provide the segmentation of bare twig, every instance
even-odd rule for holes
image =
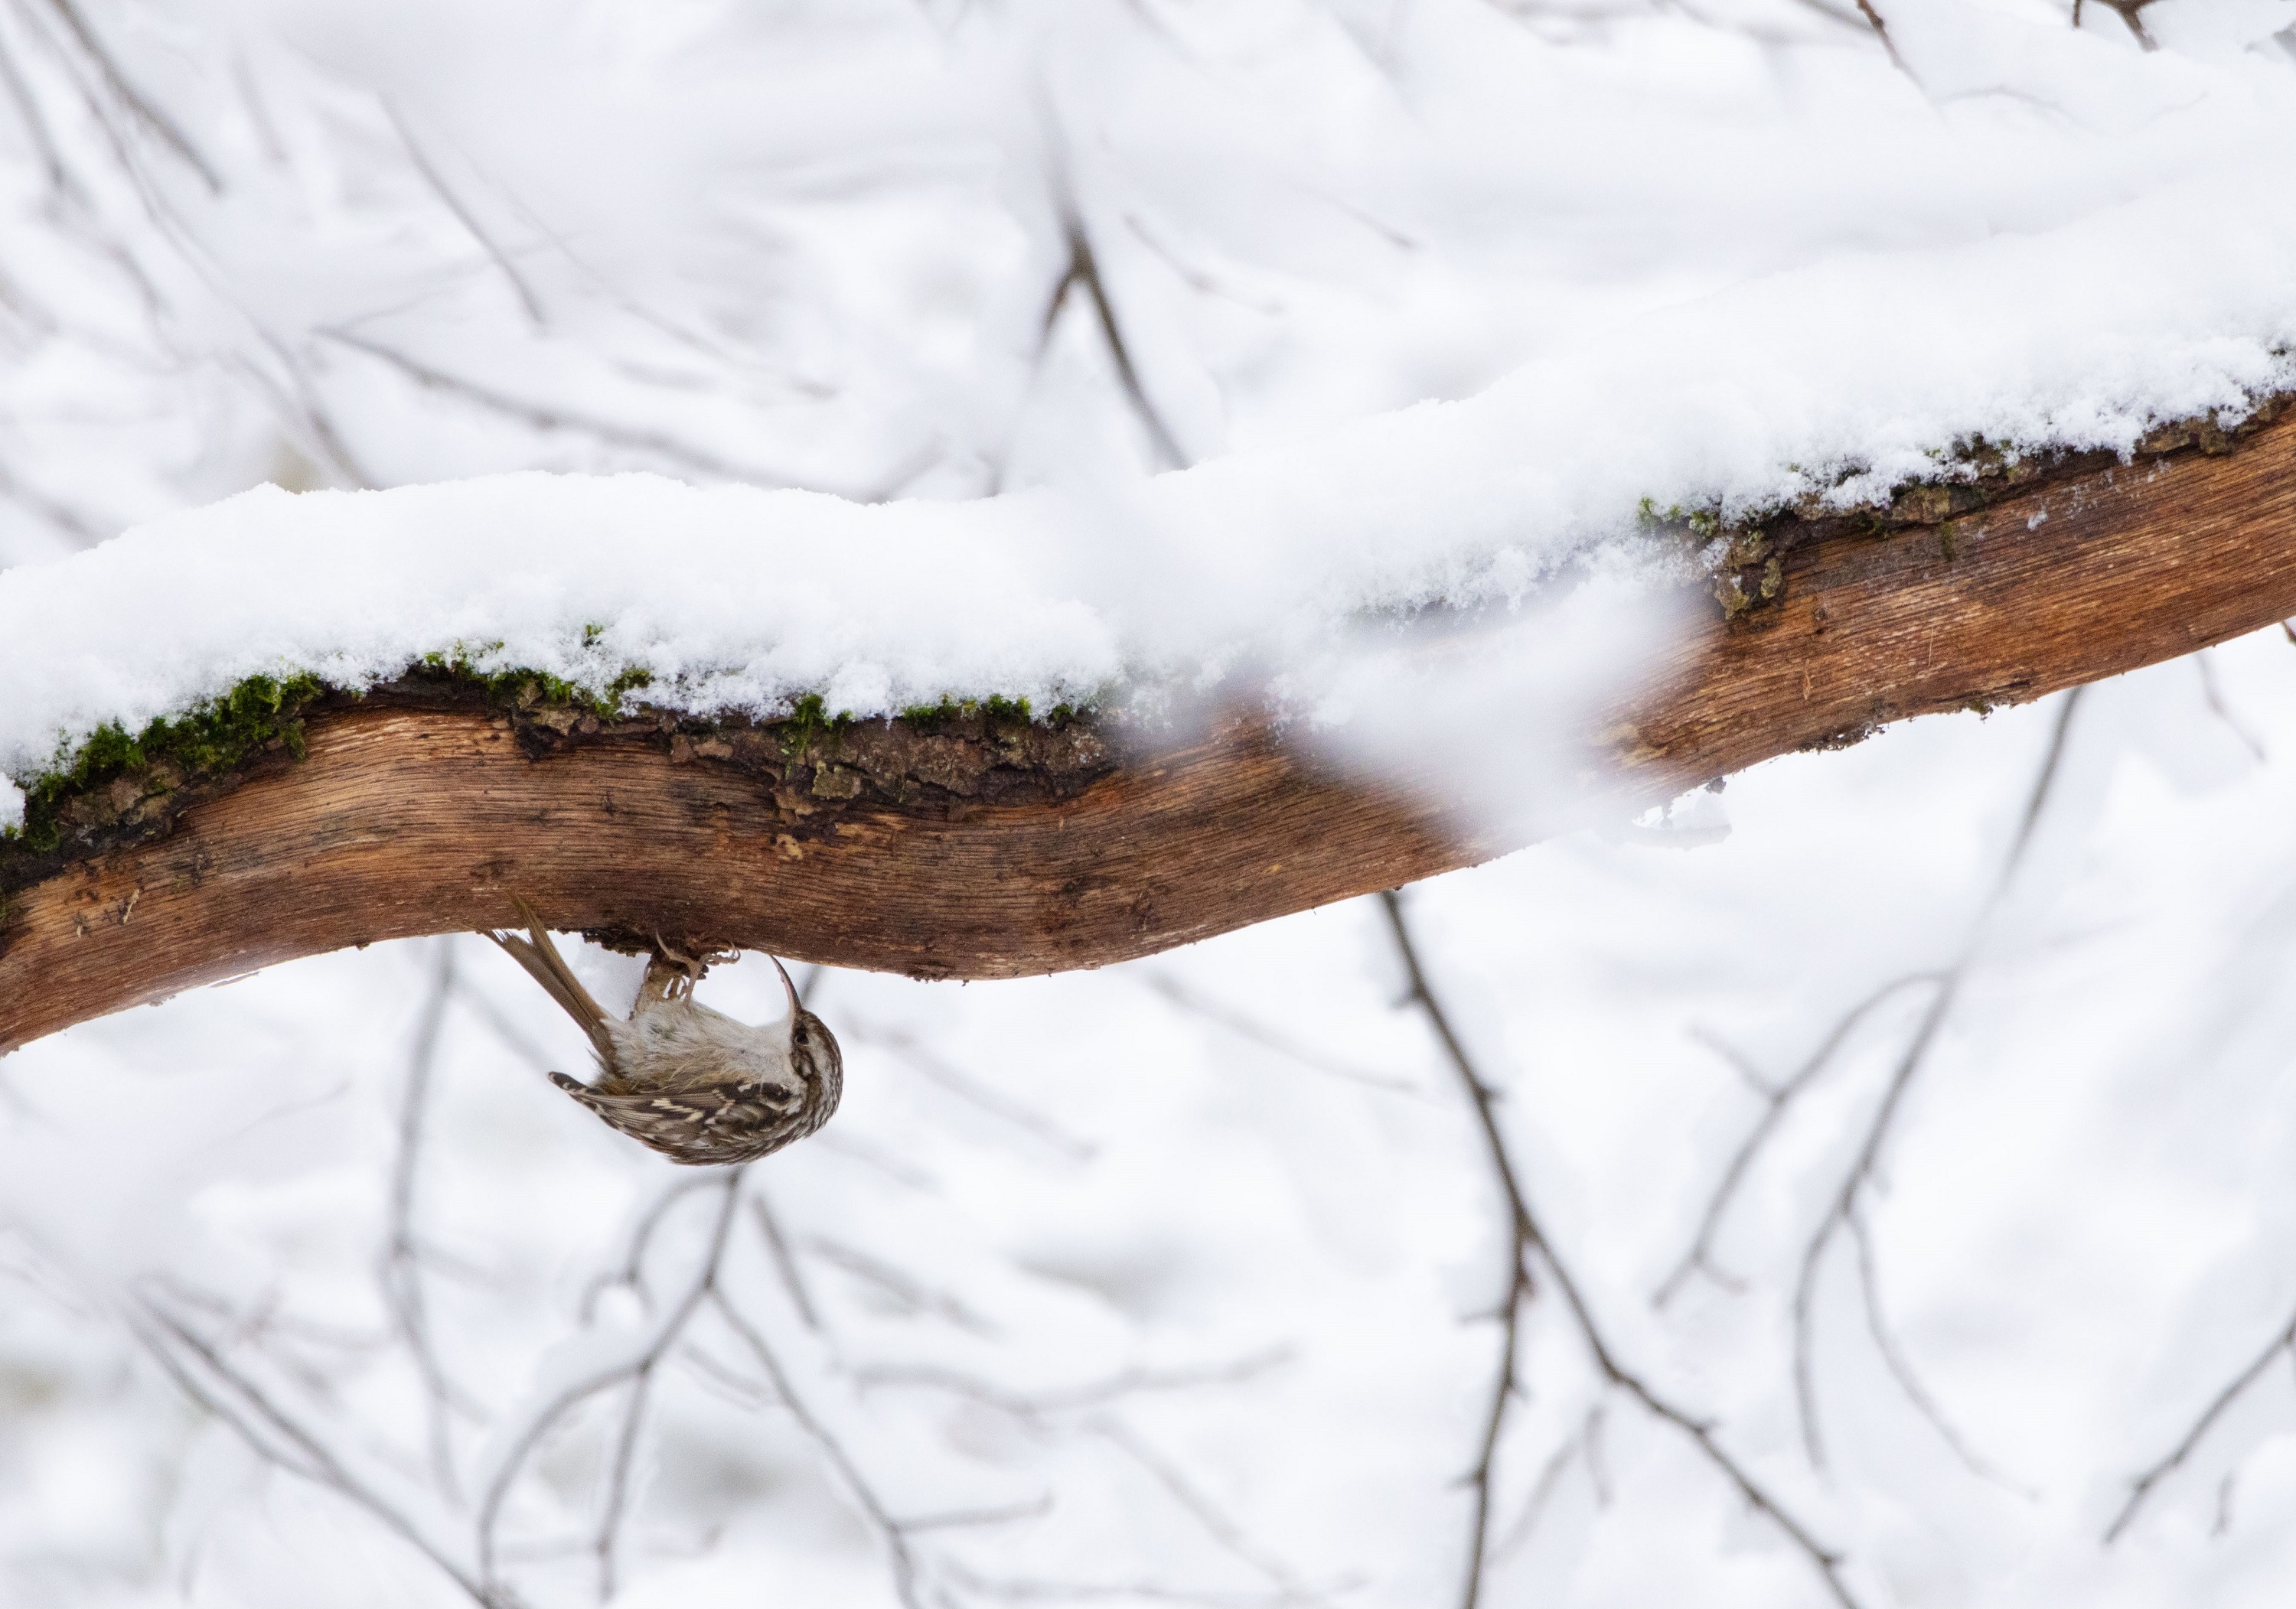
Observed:
[[[1792,1297],[1793,1376],[1805,1445],[1813,1464],[1824,1463],[1816,1400],[1813,1362],[1815,1295],[1817,1277],[1836,1235],[1848,1230],[1862,1192],[1873,1180],[1898,1112],[1939,1035],[1980,951],[1992,919],[2009,892],[2032,842],[2058,777],[2084,688],[2075,687],[2061,699],[2042,763],[2029,792],[2023,813],[1995,883],[1958,957],[1937,980],[1937,989],[1895,1066],[1825,1211],[1805,1241]],[[1940,1417],[1932,1420],[1958,1449],[1959,1443]],[[1878,1310],[1868,1306],[1869,1320]]]
[[[198,174],[211,192],[219,194],[224,187],[217,169],[193,143],[178,125],[129,78],[82,15],[73,0],[47,0],[98,72],[112,96],[141,125]]]
[[[1344,1581],[1312,1586],[1262,1546],[1220,1505],[1201,1491],[1128,1424],[1105,1409],[1110,1405],[1139,1393],[1238,1384],[1284,1361],[1289,1353],[1281,1351],[1193,1369],[1155,1371],[1134,1367],[1105,1380],[1059,1391],[1022,1395],[958,1371],[926,1366],[881,1367],[856,1371],[855,1383],[864,1392],[878,1387],[918,1388],[947,1393],[1001,1411],[1040,1433],[1075,1413],[1088,1413],[1084,1428],[1113,1445],[1159,1484],[1218,1546],[1271,1583],[1282,1602],[1313,1600],[1352,1583]],[[1149,1596],[1163,1596],[1161,1589],[1142,1589]]]
[[[185,1393],[230,1426],[253,1451],[270,1464],[335,1491],[374,1516],[422,1554],[483,1609],[497,1609],[499,1602],[465,1564],[426,1532],[406,1510],[351,1469],[332,1449],[238,1370],[213,1346],[162,1308],[141,1299],[127,1315],[128,1328]]]
[[[1902,1392],[1966,1467],[1979,1476],[2029,1496],[2032,1493],[2013,1482],[1980,1453],[1950,1421],[1921,1379],[1888,1323],[1880,1291],[1878,1263],[1873,1247],[1871,1232],[1862,1212],[1853,1211],[1849,1218],[1850,1237],[1857,1253],[1860,1287],[1870,1332],[1883,1360]]]
[[[1098,1434],[1120,1449],[1170,1495],[1225,1551],[1265,1578],[1281,1595],[1283,1601],[1310,1600],[1349,1583],[1335,1583],[1324,1588],[1308,1588],[1283,1560],[1259,1546],[1223,1507],[1201,1491],[1171,1462],[1124,1422],[1106,1415],[1097,1417],[1091,1426]]]
[[[2213,650],[2203,649],[2191,657],[2202,683],[2203,698],[2209,707],[2259,763],[2267,758],[2263,745],[2243,722],[2235,715],[2224,696],[2215,668]]]
[[[1836,1233],[1849,1228],[1859,1195],[1872,1178],[1896,1114],[1950,1010],[1963,974],[1958,964],[1942,982],[1898,1060],[1849,1166],[1843,1174],[1825,1212],[1805,1243],[1792,1297],[1793,1378],[1806,1450],[1813,1464],[1823,1465],[1825,1459],[1816,1406],[1812,1340],[1816,1277]]]
[[[1071,1162],[1089,1162],[1099,1151],[1095,1145],[1068,1131],[1048,1117],[986,1085],[930,1050],[912,1034],[900,1031],[874,1030],[857,1024],[845,1031],[849,1041],[885,1046],[947,1092],[1020,1130]]]
[[[1891,980],[1851,1008],[1836,1024],[1800,1066],[1783,1082],[1773,1085],[1740,1052],[1713,1034],[1700,1033],[1701,1040],[1725,1058],[1765,1100],[1765,1110],[1732,1156],[1707,1205],[1693,1243],[1654,1295],[1653,1304],[1664,1307],[1693,1273],[1703,1273],[1726,1288],[1739,1289],[1741,1283],[1712,1262],[1713,1242],[1738,1190],[1758,1154],[1763,1150],[1797,1099],[1828,1067],[1858,1025],[1882,1004],[1915,984],[1941,982],[1940,973],[1918,973]]]
[[[1004,1389],[964,1373],[927,1365],[883,1365],[855,1370],[855,1384],[864,1392],[882,1387],[930,1389],[961,1395],[1024,1420],[1042,1421],[1058,1415],[1097,1408],[1136,1394],[1240,1384],[1289,1361],[1289,1351],[1276,1350],[1219,1364],[1175,1369],[1128,1368],[1104,1379],[1074,1386],[1025,1394]]]
[[[2097,0],[2101,4],[2117,13],[2145,52],[2156,51],[2159,45],[2144,26],[2139,12],[2152,0]],[[2084,0],[2073,0],[2072,24],[2076,29],[2081,26],[2084,10]]]
[[[594,1275],[585,1286],[577,1311],[585,1325],[594,1321],[598,1302],[610,1290],[620,1288],[634,1290],[644,1303],[643,1265],[653,1237],[675,1205],[694,1194],[723,1187],[721,1179],[706,1174],[681,1174],[661,1189],[632,1225],[627,1235],[627,1246],[619,1266]]]
[[[0,468],[0,495],[23,507],[62,530],[81,545],[93,545],[108,538],[107,535],[78,510],[25,485]],[[4,54],[0,54],[0,62],[4,62]]]
[[[1857,10],[1880,40],[1892,64],[1911,78],[1911,72],[1897,48],[1885,21],[1871,0],[1854,0]]]
[[[77,195],[78,184],[63,162],[58,144],[30,86],[4,42],[0,40],[0,86],[4,86],[19,109],[20,119],[39,158],[52,199]]]
[[[457,396],[486,409],[518,420],[541,433],[571,432],[588,436],[611,445],[646,454],[714,478],[767,486],[792,485],[788,477],[754,465],[739,464],[704,451],[668,434],[574,412],[557,405],[522,399],[435,367],[363,334],[340,326],[316,330],[317,336],[363,353],[390,366],[423,388]]]
[[[802,1323],[810,1330],[820,1331],[822,1325],[801,1272],[762,1187],[751,1194],[750,1207],[778,1274]]]
[[[420,1248],[414,1229],[414,1201],[431,1081],[447,1007],[455,987],[455,939],[446,935],[435,941],[433,976],[416,1026],[401,1104],[398,1138],[389,1184],[389,1229],[380,1279],[385,1301],[423,1384],[431,1471],[440,1490],[451,1497],[458,1490],[452,1442],[451,1415],[455,1411],[480,1417],[480,1407],[451,1381],[439,1359],[429,1322]]]
[[[879,1292],[911,1313],[929,1312],[977,1335],[995,1334],[996,1326],[949,1291],[929,1286],[906,1271],[856,1247],[817,1234],[807,1243],[807,1250]]]
[[[1062,275],[1048,298],[1039,336],[1039,355],[1049,342],[1059,317],[1072,290],[1081,289],[1089,299],[1095,321],[1112,359],[1123,393],[1148,434],[1152,449],[1165,468],[1183,468],[1192,461],[1181,448],[1142,384],[1106,286],[1087,229],[1073,207],[1063,207],[1062,223],[1070,257]]]
[[[1468,1574],[1463,1594],[1463,1609],[1474,1609],[1482,1594],[1488,1564],[1489,1495],[1497,1442],[1514,1384],[1517,1313],[1529,1293],[1529,1262],[1534,1256],[1544,1265],[1603,1380],[1685,1436],[1750,1507],[1767,1520],[1806,1558],[1842,1609],[1857,1609],[1841,1573],[1840,1555],[1824,1546],[1720,1444],[1714,1425],[1675,1405],[1618,1361],[1580,1289],[1538,1222],[1513,1164],[1497,1118],[1498,1092],[1481,1077],[1431,987],[1398,895],[1392,890],[1379,895],[1408,983],[1407,1001],[1419,1007],[1445,1051],[1475,1113],[1493,1174],[1512,1220],[1507,1283],[1511,1294],[1505,1319],[1505,1346],[1480,1458],[1471,1479],[1477,1491]]]
[[[1249,1015],[1192,991],[1161,969],[1129,974],[1168,1001],[1242,1039],[1307,1067],[1369,1088],[1424,1099],[1425,1091],[1407,1079],[1370,1071],[1309,1049]]]
[[[1539,1519],[1573,1459],[1585,1458],[1591,1477],[1600,1482],[1595,1448],[1605,1409],[1599,1404],[1587,1411],[1578,1430],[1554,1449],[1533,1484],[1522,1511],[1509,1531],[1492,1547],[1488,1556],[1494,1563],[1519,1548],[1536,1531]]]
[[[698,1270],[676,1300],[657,1315],[652,1332],[634,1352],[563,1387],[532,1415],[506,1448],[484,1490],[476,1517],[479,1578],[489,1594],[500,1591],[496,1531],[503,1505],[522,1466],[545,1436],[570,1411],[589,1399],[626,1382],[631,1386],[592,1542],[604,1597],[611,1595],[638,1416],[643,1414],[646,1384],[662,1360],[676,1348],[694,1314],[717,1289],[744,1170],[736,1167],[719,1175],[722,1197]]]
[[[2296,1314],[2292,1316],[2249,1365],[2221,1387],[2179,1441],[2167,1453],[2132,1482],[2129,1493],[2103,1534],[2104,1542],[2111,1545],[2123,1534],[2155,1489],[2185,1463],[2214,1425],[2279,1355],[2285,1353],[2296,1359]]]
[[[381,106],[418,174],[468,233],[496,265],[513,290],[530,323],[539,330],[548,323],[538,295],[512,258],[462,199],[432,162],[395,105],[386,97]]]
[[[477,1017],[496,1037],[539,1071],[550,1067],[553,1055],[522,1028],[487,993],[458,979],[455,996],[456,1003]]]
[[[2075,687],[2060,701],[2043,757],[2003,863],[1959,956],[1943,971],[1914,974],[1893,980],[1849,1008],[1801,1066],[1782,1082],[1771,1082],[1731,1047],[1709,1036],[1708,1042],[1732,1062],[1767,1103],[1761,1115],[1734,1153],[1703,1213],[1690,1247],[1654,1296],[1661,1306],[1696,1272],[1703,1272],[1728,1289],[1742,1288],[1712,1262],[1714,1243],[1741,1186],[1779,1132],[1794,1103],[1806,1094],[1861,1022],[1898,992],[1920,983],[1935,990],[1892,1070],[1818,1221],[1804,1241],[1792,1301],[1794,1392],[1806,1450],[1813,1464],[1824,1465],[1824,1452],[1816,1401],[1813,1335],[1816,1278],[1838,1234],[1865,1235],[1856,1213],[1866,1187],[1872,1182],[1898,1112],[1948,1017],[1981,944],[2032,844],[2060,772],[2082,690]],[[1882,1325],[1869,1246],[1861,1239],[1861,1279],[1869,1328],[1889,1368],[1913,1402],[1971,1468],[1997,1480],[1990,1465],[1977,1456],[1918,1383],[1902,1348]]]
[[[750,1322],[720,1290],[712,1290],[711,1302],[718,1313],[758,1360],[778,1400],[836,1471],[848,1491],[887,1548],[896,1594],[905,1609],[933,1609],[919,1593],[919,1562],[908,1537],[908,1528],[893,1516],[849,1452],[805,1402],[763,1331]]]
[[[1155,1602],[1193,1605],[1200,1609],[1277,1609],[1297,1601],[1280,1592],[1231,1592],[1170,1588],[1150,1580],[1035,1580],[1024,1578],[992,1578],[953,1562],[944,1566],[945,1573],[973,1592],[1013,1603]]]

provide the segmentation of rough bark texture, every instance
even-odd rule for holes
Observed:
[[[555,924],[622,943],[735,943],[798,958],[935,976],[1000,977],[1108,963],[1472,862],[1507,846],[1476,840],[1433,804],[1333,776],[1250,718],[1164,738],[973,714],[917,729],[879,723],[838,730],[603,722],[567,710],[489,707],[452,690],[411,686],[308,713],[302,761],[277,753],[226,780],[178,787],[117,779],[54,852],[0,851],[0,1051],[74,1022],[290,958],[382,939],[509,923],[518,893]],[[1881,516],[1787,518],[1741,537],[1710,625],[1674,645],[1635,706],[1602,735],[1624,793],[1652,801],[1783,752],[1853,741],[1888,720],[2016,701],[2184,653],[2296,614],[2296,410],[2229,437],[2200,427],[2162,436],[2132,465],[2093,459],[1990,470],[1972,486],[1917,489]]]

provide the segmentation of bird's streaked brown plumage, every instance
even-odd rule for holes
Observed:
[[[620,1023],[611,1018],[568,968],[537,914],[522,898],[516,903],[529,934],[488,933],[585,1031],[595,1050],[601,1073],[591,1084],[553,1071],[554,1082],[613,1127],[677,1162],[693,1164],[734,1164],[763,1156],[817,1130],[835,1110],[841,1093],[841,1052],[825,1024],[801,1006],[785,969],[775,960],[789,1003],[785,1019],[762,1027],[742,1024],[693,1001],[691,991],[699,968],[659,956],[651,959],[630,1017]]]

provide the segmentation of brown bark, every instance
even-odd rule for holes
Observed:
[[[274,762],[180,814],[165,835],[58,866],[12,895],[0,927],[0,1050],[83,1019],[286,959],[371,941],[506,923],[520,893],[558,925],[618,936],[732,943],[808,960],[938,976],[994,977],[1102,965],[1463,865],[1496,853],[1427,803],[1332,775],[1248,718],[1164,742],[1077,730],[1030,737],[978,722],[952,736],[865,726],[791,761],[785,738],[748,731],[701,739],[638,725],[537,742],[536,723],[466,706],[388,698],[327,709],[309,720],[308,759]],[[1684,637],[1656,667],[1639,702],[1606,735],[1612,776],[1628,796],[1652,801],[1783,752],[1848,741],[1908,715],[2017,701],[2181,654],[2296,614],[2296,409],[2230,443],[2209,432],[2129,465],[2077,460],[2025,482],[1900,498],[1896,531],[1784,521],[1749,551],[1748,591],[1775,598]]]

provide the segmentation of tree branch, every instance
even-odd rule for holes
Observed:
[[[1480,1075],[1431,986],[1399,896],[1389,890],[1380,896],[1408,984],[1407,1000],[1421,1009],[1471,1101],[1510,1223],[1508,1285],[1501,1310],[1503,1354],[1475,1468],[1468,1479],[1476,1497],[1462,1609],[1476,1609],[1482,1598],[1493,1548],[1489,1531],[1491,1493],[1507,1410],[1519,1390],[1516,1357],[1522,1312],[1534,1294],[1529,1270],[1533,1258],[1545,1267],[1602,1382],[1636,1401],[1652,1417],[1683,1435],[1752,1511],[1767,1520],[1809,1564],[1840,1609],[1859,1609],[1841,1572],[1842,1556],[1824,1544],[1719,1442],[1715,1423],[1683,1409],[1620,1363],[1583,1293],[1534,1213],[1496,1113],[1500,1092]]]
[[[1474,862],[1509,848],[1439,804],[1338,774],[1255,717],[1236,716],[1181,736],[1097,726],[950,731],[877,723],[805,739],[792,755],[787,730],[633,722],[541,727],[538,715],[440,698],[373,697],[313,714],[302,764],[277,756],[176,805],[127,788],[128,831],[90,831],[50,852],[0,844],[0,1051],[89,1017],[290,958],[377,940],[505,924],[522,894],[554,922],[633,940],[655,932],[922,976],[1010,976],[1106,964]],[[2132,464],[2101,455],[1994,469],[1975,484],[1914,488],[1882,515],[1775,521],[1738,546],[1760,555],[1753,606],[1695,627],[1653,657],[1641,691],[1589,744],[1610,805],[1650,804],[1779,753],[1853,742],[1885,723],[1923,713],[2016,702],[2189,652],[2296,615],[2296,409],[2231,435],[2201,424],[2159,432]]]

